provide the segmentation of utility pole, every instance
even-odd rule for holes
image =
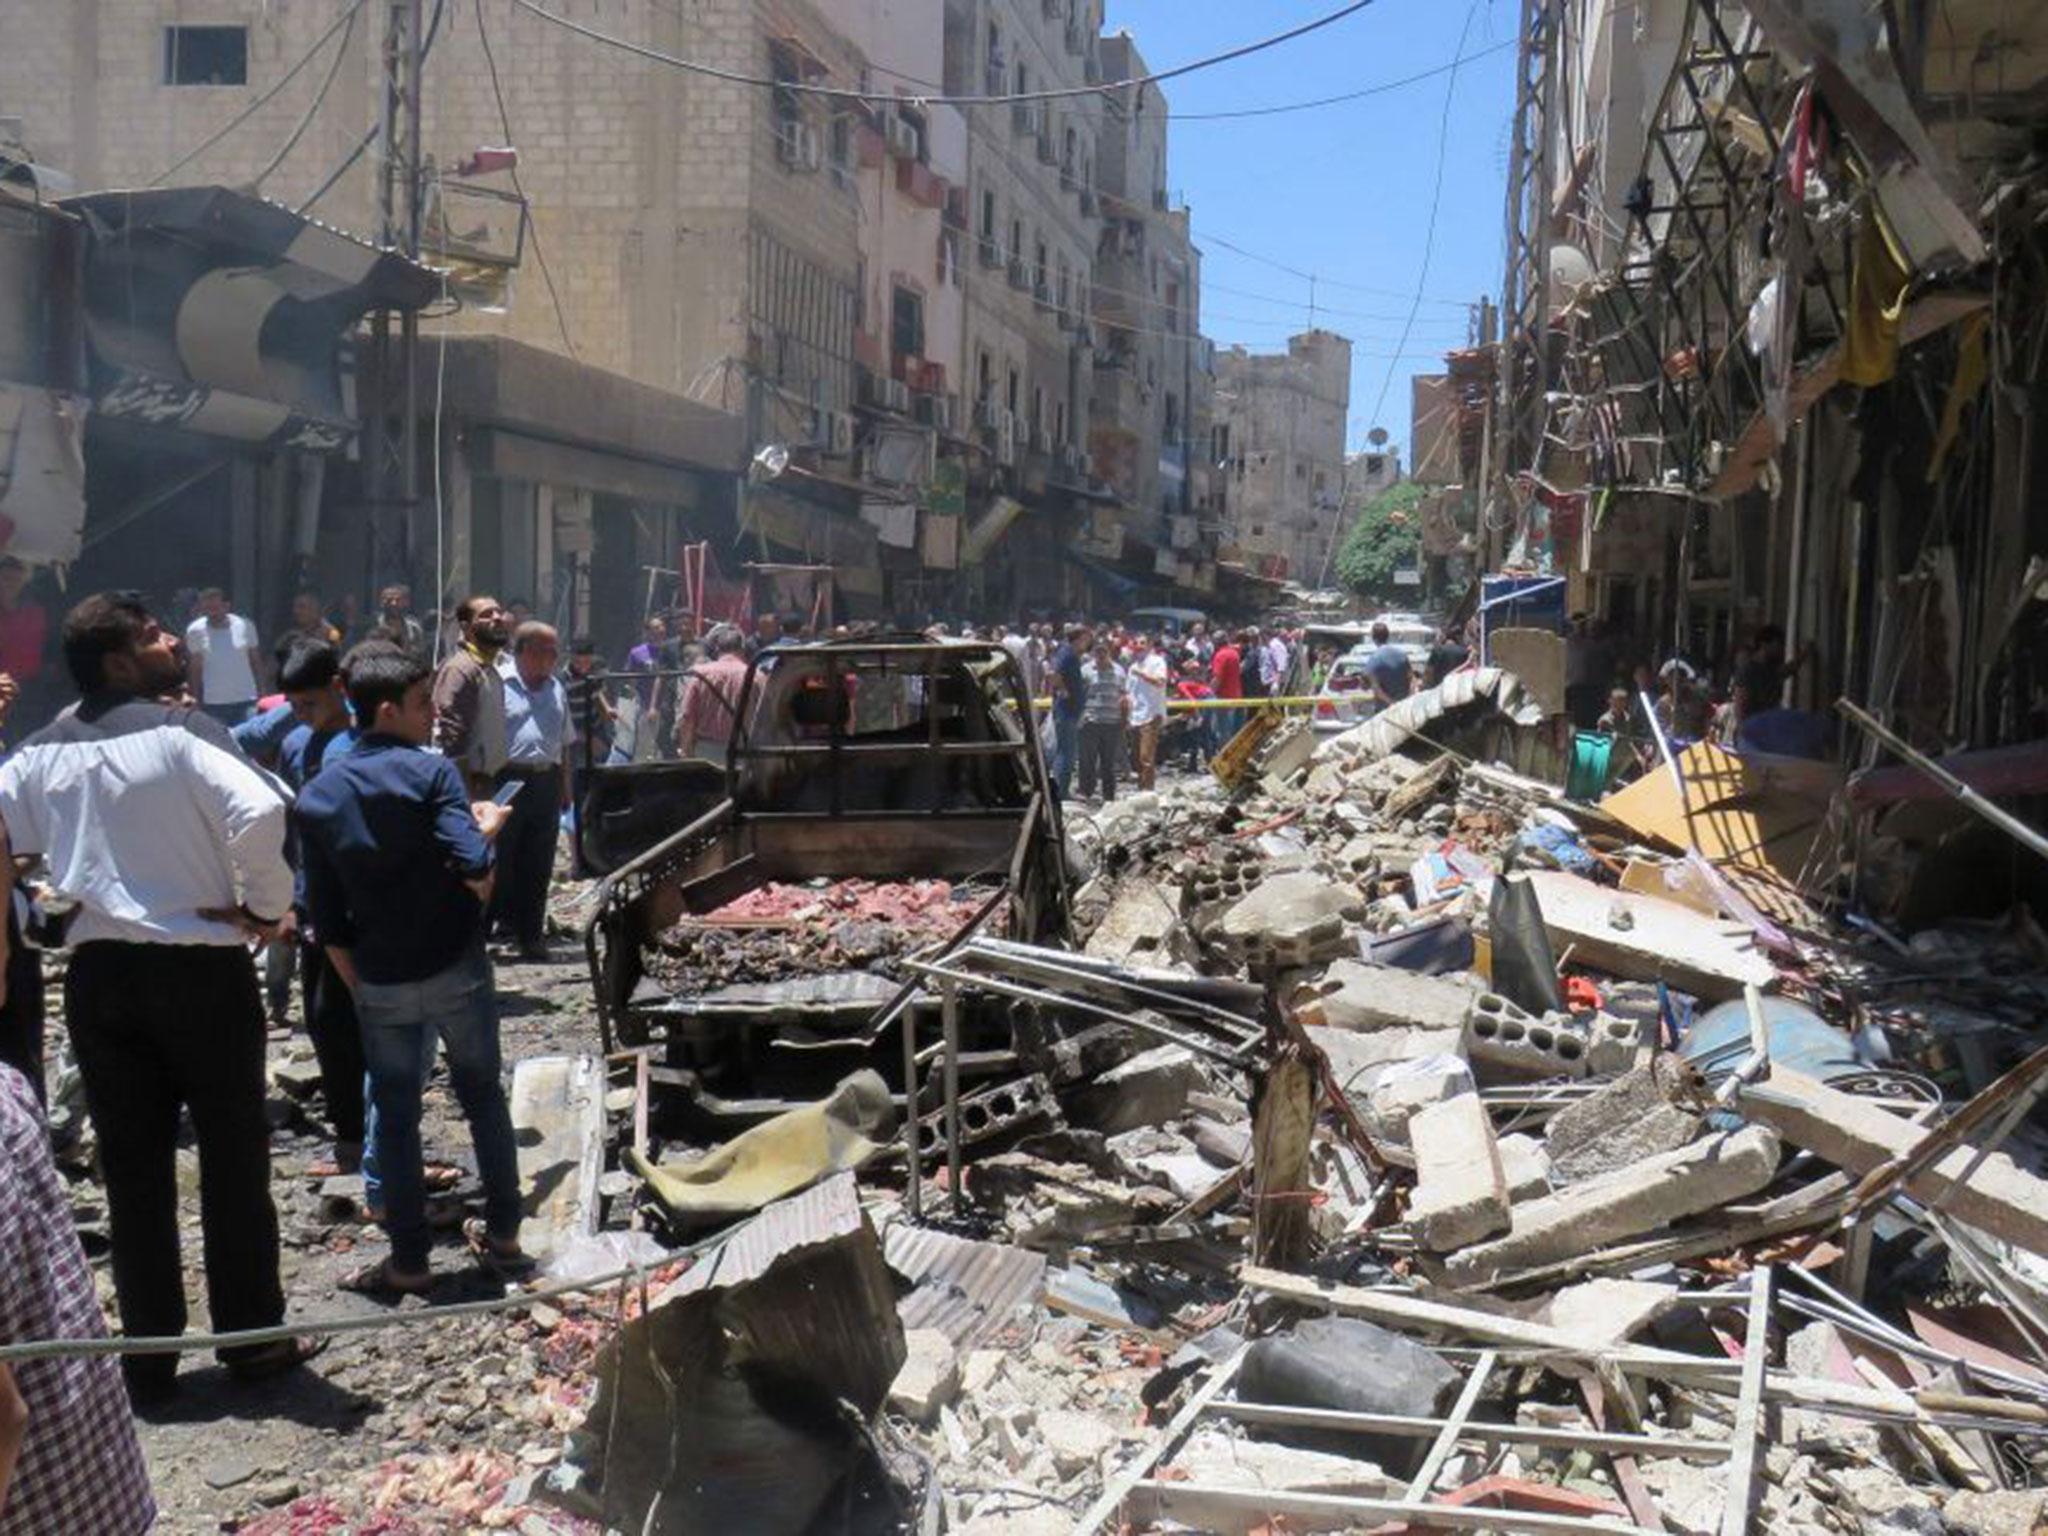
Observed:
[[[1517,93],[1506,200],[1506,263],[1500,317],[1502,335],[1498,361],[1498,421],[1492,458],[1499,474],[1480,488],[1481,517],[1491,525],[1485,510],[1503,480],[1538,466],[1548,374],[1548,299],[1553,193],[1553,112],[1559,56],[1558,33],[1564,7],[1556,0],[1522,0],[1516,80]],[[1488,564],[1494,558],[1489,535]]]
[[[418,313],[379,309],[371,318],[371,373],[364,459],[365,494],[369,525],[366,579],[371,598],[386,583],[411,580],[412,522],[418,499],[417,389]],[[420,151],[423,0],[386,0],[386,22],[383,39],[380,138],[378,245],[417,260],[420,250],[422,188]]]

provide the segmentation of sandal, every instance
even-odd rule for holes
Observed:
[[[425,1295],[431,1291],[435,1282],[431,1272],[418,1279],[399,1279],[387,1257],[352,1273],[339,1282],[339,1290],[381,1301],[394,1303],[408,1296]]]
[[[472,1218],[463,1224],[463,1236],[472,1255],[486,1268],[502,1280],[522,1279],[531,1275],[537,1267],[537,1261],[522,1250],[514,1238],[508,1251],[502,1240],[491,1237],[482,1218]]]
[[[249,1355],[227,1363],[227,1369],[233,1378],[245,1384],[271,1379],[301,1368],[326,1350],[331,1340],[323,1335],[282,1340],[262,1348]]]

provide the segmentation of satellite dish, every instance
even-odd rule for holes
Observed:
[[[1368,432],[1368,441],[1373,447],[1378,448],[1384,446],[1390,435],[1386,429],[1379,427],[1375,427]]]

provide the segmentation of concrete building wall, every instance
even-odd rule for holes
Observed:
[[[1106,102],[1098,168],[1104,227],[1097,246],[1094,299],[1097,340],[1090,446],[1095,469],[1129,504],[1131,528],[1158,549],[1175,552],[1183,584],[1194,585],[1200,564],[1213,560],[1215,537],[1202,534],[1199,502],[1207,498],[1206,476],[1196,471],[1208,448],[1212,352],[1199,333],[1199,256],[1190,239],[1188,210],[1170,207],[1166,187],[1170,115],[1166,99],[1156,87],[1140,87]],[[1149,70],[1129,33],[1120,33],[1101,42],[1104,79],[1137,79]]]
[[[1255,354],[1236,346],[1217,356],[1216,417],[1228,427],[1230,460],[1230,550],[1240,559],[1308,586],[1323,581],[1341,528],[1351,343],[1335,333],[1316,329],[1290,338],[1286,354]]]
[[[1095,173],[1103,112],[1099,97],[1077,97],[1028,107],[970,108],[968,206],[972,250],[966,281],[965,393],[969,401],[1014,411],[1019,456],[1031,446],[1033,430],[1052,451],[1087,442],[1086,308],[1083,290],[1094,260],[1097,219],[1083,210],[1082,195]],[[983,94],[1085,86],[1100,26],[1100,0],[1064,0],[1051,8],[1042,0],[946,0],[946,79],[951,86]]]
[[[469,309],[439,324],[453,334],[498,333],[557,351],[573,350],[582,361],[661,387],[738,407],[729,376],[746,363],[750,325],[787,317],[750,290],[764,241],[787,247],[812,274],[819,335],[831,339],[835,295],[849,318],[857,260],[855,199],[814,196],[830,172],[793,169],[779,159],[771,93],[689,74],[597,44],[508,5],[484,8],[510,132],[501,113],[473,6],[449,3],[431,47],[422,96],[422,154],[446,177],[479,146],[514,143],[533,224],[503,312]],[[347,11],[341,0],[217,0],[200,13],[181,0],[72,0],[68,5],[11,6],[0,56],[0,116],[19,116],[30,152],[88,187],[147,186],[237,116],[319,43],[310,62],[276,96],[167,178],[167,184],[255,180],[306,118],[297,146],[260,182],[261,193],[296,208],[341,165],[379,115],[382,6],[369,4],[323,44],[319,40]],[[775,39],[796,38],[838,84],[861,79],[862,61],[807,0],[693,0],[688,6],[589,0],[576,19],[630,41],[756,76],[773,73]],[[198,23],[248,28],[246,85],[166,85],[165,28]],[[315,218],[374,234],[379,159],[374,145],[309,210]],[[472,226],[485,206],[450,191],[444,199],[448,227]],[[543,254],[561,305],[559,321],[540,267]],[[809,101],[802,110],[823,129],[828,116]],[[435,189],[429,181],[428,225],[435,224]],[[502,172],[479,182],[510,190]]]

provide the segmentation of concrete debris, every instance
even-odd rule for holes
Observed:
[[[1361,1081],[1347,1081],[1346,1092],[1359,1113],[1373,1144],[1388,1158],[1409,1167],[1416,1166],[1411,1134],[1411,1121],[1421,1110],[1475,1090],[1470,1068],[1462,1058],[1448,1053],[1392,1064],[1367,1073]]]
[[[1425,1251],[1441,1254],[1468,1247],[1507,1230],[1510,1224],[1508,1189],[1490,1117],[1476,1093],[1463,1093],[1419,1109],[1407,1124],[1417,1167],[1417,1181],[1408,1216]]]
[[[1778,1139],[1764,1128],[1750,1127],[1656,1156],[1513,1208],[1509,1234],[1461,1251],[1447,1259],[1446,1270],[1456,1284],[1470,1285],[1577,1256],[1663,1227],[1674,1221],[1725,1205],[1763,1188],[1777,1172]]]
[[[1319,980],[1304,984],[1295,994],[1294,1011],[1306,1024],[1366,1031],[1388,1028],[1456,1029],[1462,1027],[1475,997],[1470,981],[1456,977],[1432,976],[1351,959],[1341,959],[1330,965]]]
[[[1355,926],[1365,915],[1366,903],[1355,889],[1319,874],[1304,871],[1270,877],[1227,909],[1214,924],[1206,937],[1235,964],[1253,970],[1298,969],[1357,953]]]
[[[1617,1170],[1685,1145],[1701,1134],[1705,1117],[1692,1106],[1705,1101],[1696,1073],[1678,1057],[1662,1056],[1650,1066],[1633,1070],[1560,1110],[1547,1125],[1545,1143],[1554,1177],[1561,1182],[1574,1182]]]
[[[1551,1013],[1538,1018],[1496,992],[1481,992],[1471,1000],[1466,1016],[1464,1050],[1474,1064],[1501,1074],[1530,1078],[1583,1077],[1590,1069],[1590,1042],[1584,1028],[1569,1015]]]
[[[1543,1142],[1530,1135],[1518,1133],[1499,1137],[1496,1144],[1501,1160],[1510,1199],[1515,1202],[1530,1201],[1552,1191],[1553,1175],[1548,1152]]]
[[[954,1343],[945,1333],[933,1328],[907,1329],[905,1336],[906,1357],[888,1391],[888,1409],[927,1426],[935,1421],[940,1411],[956,1399],[961,1389],[961,1365]]]
[[[1161,1125],[1178,1118],[1187,1110],[1189,1095],[1208,1084],[1193,1053],[1183,1047],[1167,1045],[1147,1050],[1094,1077],[1093,1081],[1069,1094],[1065,1102],[1069,1119],[1077,1125],[1111,1135],[1138,1127]]]

